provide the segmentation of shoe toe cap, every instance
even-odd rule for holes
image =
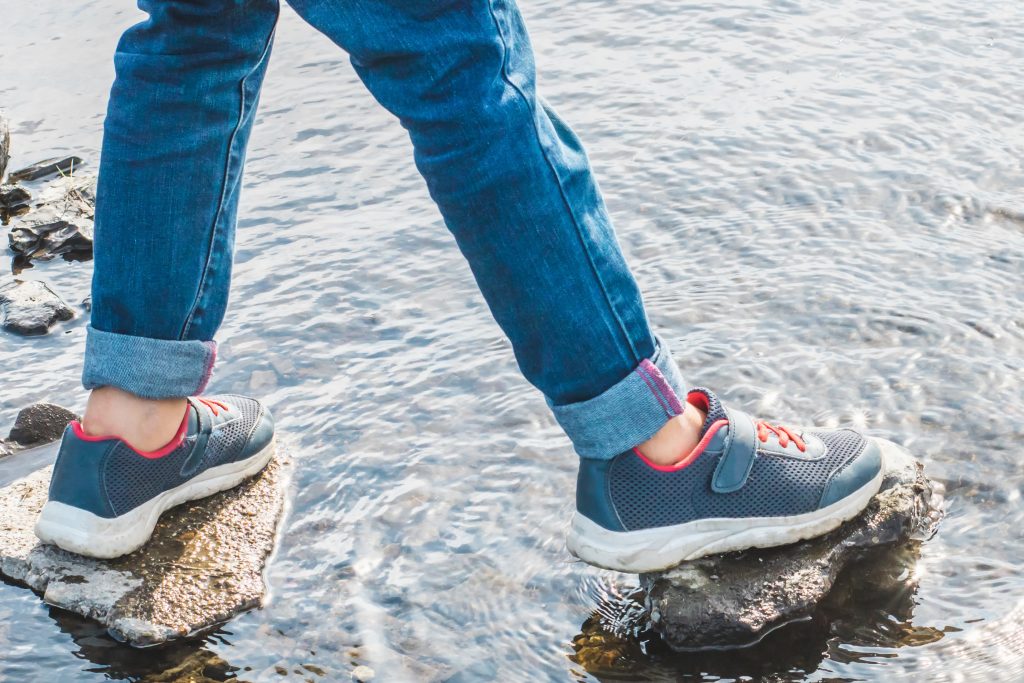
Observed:
[[[273,417],[269,410],[263,408],[258,416],[245,446],[241,455],[241,459],[247,458],[260,452],[270,444],[273,440],[275,429],[275,425]]]
[[[874,480],[882,469],[883,465],[881,450],[876,441],[870,438],[866,438],[866,445],[860,453],[844,463],[833,475],[826,485],[819,503],[819,509],[840,501],[867,485]]]

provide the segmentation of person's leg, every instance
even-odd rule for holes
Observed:
[[[92,314],[87,340],[83,384],[92,390],[82,425],[74,421],[65,432],[51,480],[49,496],[35,527],[38,538],[74,552],[109,558],[132,551],[148,539],[161,512],[174,505],[228,488],[261,470],[273,455],[273,420],[257,400],[241,397],[187,398],[205,388],[215,357],[214,335],[225,311],[230,277],[236,210],[245,151],[278,13],[277,0],[139,0],[150,18],[125,32],[115,54],[116,74],[105,123],[97,195]]]
[[[350,53],[355,69],[379,102],[399,118],[412,139],[416,163],[448,226],[465,255],[491,311],[510,341],[524,377],[542,392],[581,456],[607,459],[650,438],[684,409],[684,385],[668,348],[652,334],[637,285],[625,262],[582,146],[570,128],[536,96],[532,52],[520,17],[513,5],[500,1],[290,0],[300,15]]]
[[[151,16],[123,34],[115,55],[116,79],[112,87],[105,124],[98,183],[91,324],[88,334],[83,383],[92,393],[83,420],[87,433],[119,435],[140,449],[151,450],[167,442],[178,428],[187,395],[201,393],[210,374],[216,350],[214,335],[224,315],[228,295],[237,203],[245,152],[278,15],[278,0],[192,2],[140,0],[139,6]]]
[[[785,543],[826,532],[862,510],[881,482],[880,448],[854,432],[800,432],[763,423],[722,405],[705,390],[687,392],[667,347],[650,330],[638,288],[623,259],[589,164],[576,136],[536,95],[533,58],[524,24],[512,0],[289,0],[304,18],[350,52],[357,72],[380,102],[398,116],[412,138],[417,165],[470,266],[497,321],[510,339],[522,372],[545,396],[581,457],[570,551],[592,563],[626,571],[651,571],[706,553]],[[651,450],[664,450],[663,462],[651,457]]]

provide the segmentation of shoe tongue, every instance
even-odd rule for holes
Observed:
[[[688,392],[687,401],[706,412],[706,418],[701,430],[702,435],[718,420],[728,420],[728,417],[722,404],[716,395],[709,389],[702,387],[695,387]]]

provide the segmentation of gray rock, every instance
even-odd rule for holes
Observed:
[[[16,185],[0,185],[0,208],[12,215],[28,210],[31,199],[31,193],[26,189]]]
[[[73,316],[72,310],[44,283],[37,281],[23,281],[17,280],[0,288],[0,325],[5,330],[24,335],[38,335],[47,333],[52,325],[59,321],[70,320]]]
[[[48,260],[61,255],[70,260],[86,260],[92,257],[93,243],[94,194],[95,178],[75,176],[63,178],[49,184],[41,191],[31,212],[14,223],[8,235],[10,249],[17,254],[15,270],[33,260]]]
[[[78,215],[58,215],[53,209],[34,213],[31,220],[23,221],[16,227],[12,228],[8,235],[10,249],[28,259],[35,260],[49,260],[56,256],[65,254],[87,258],[91,256],[93,247],[93,219]]]
[[[47,159],[13,172],[9,175],[9,182],[30,181],[47,177],[52,175],[73,173],[74,169],[82,164],[82,159],[76,156],[70,156]]]
[[[0,574],[39,592],[47,603],[96,620],[108,628],[114,636],[136,645],[155,644],[205,631],[242,612],[260,606],[265,592],[263,566],[272,549],[287,490],[291,460],[281,447],[276,457],[261,474],[234,489],[177,507],[162,516],[151,539],[140,551],[109,561],[91,559],[38,543],[32,528],[45,500],[52,467],[45,467],[0,489]]]
[[[0,181],[2,181],[9,161],[10,138],[9,129],[9,125],[6,119],[0,113]]]
[[[654,629],[672,649],[682,650],[749,645],[781,625],[808,616],[827,595],[841,569],[877,549],[931,536],[942,514],[941,492],[924,475],[923,466],[899,446],[883,441],[887,471],[880,491],[862,514],[826,536],[781,547],[712,556],[689,562],[664,572],[641,575],[641,584],[646,590],[646,606]]]
[[[19,447],[24,448],[60,439],[69,422],[78,418],[75,413],[59,405],[44,403],[39,403],[26,407],[20,411],[10,432],[8,440]]]

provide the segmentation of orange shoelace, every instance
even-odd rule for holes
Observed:
[[[211,399],[207,399],[202,397],[197,397],[198,400],[208,407],[212,411],[214,416],[218,416],[219,414],[218,408],[228,411],[230,410],[228,406],[219,401]]]
[[[801,452],[805,452],[806,448],[805,442],[796,434],[788,428],[784,426],[778,426],[772,425],[764,421],[756,421],[758,439],[763,443],[767,443],[769,431],[777,436],[780,446],[786,449],[791,439]]]

